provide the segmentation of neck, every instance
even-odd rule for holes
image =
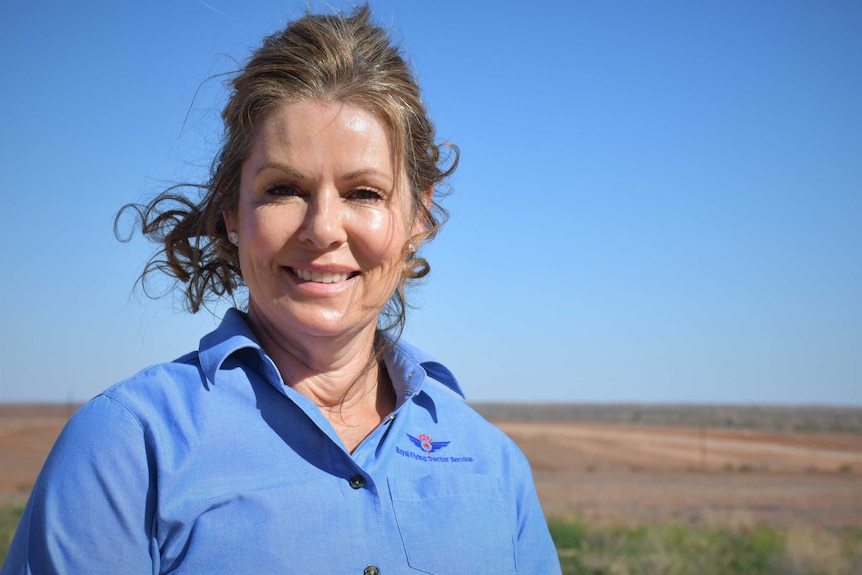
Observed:
[[[287,337],[250,311],[249,324],[266,352],[273,360],[285,383],[312,401],[330,422],[350,452],[393,411],[395,406],[395,394],[388,376],[375,355],[375,325],[349,336],[306,338],[302,341]]]

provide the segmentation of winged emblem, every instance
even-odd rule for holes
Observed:
[[[414,437],[407,433],[407,436],[413,444],[429,454],[437,451],[450,444],[450,441],[432,441],[432,438],[425,434],[421,434],[417,437]]]

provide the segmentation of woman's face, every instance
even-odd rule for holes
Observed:
[[[228,231],[237,233],[240,267],[249,292],[249,314],[252,325],[278,337],[296,338],[353,335],[375,328],[378,315],[391,296],[402,273],[402,250],[416,226],[412,219],[408,186],[394,164],[388,135],[380,121],[366,110],[342,103],[297,102],[280,106],[261,122],[248,159],[243,163],[237,211],[224,213]]]

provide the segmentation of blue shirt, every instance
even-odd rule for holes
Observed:
[[[231,309],[218,329],[202,338],[199,350],[172,362],[152,367],[98,395],[75,414],[58,439],[34,487],[1,574],[272,573],[369,574],[389,575],[418,573],[471,575],[552,574],[561,570],[537,497],[528,462],[512,441],[467,406],[450,371],[402,341],[384,361],[396,391],[398,408],[350,455],[328,421],[311,401],[284,384],[275,366],[256,341],[241,313]]]

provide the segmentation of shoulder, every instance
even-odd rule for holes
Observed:
[[[426,385],[423,389],[434,401],[437,406],[441,419],[446,419],[450,425],[457,427],[461,433],[470,436],[473,443],[485,449],[506,452],[510,457],[523,458],[522,452],[514,441],[492,422],[488,420],[471,406],[466,400],[451,393],[445,388],[431,381],[430,385]]]
[[[202,386],[199,370],[186,362],[153,365],[133,376],[112,386],[88,401],[76,411],[67,423],[55,446],[55,451],[62,452],[64,447],[71,445],[77,450],[83,445],[117,446],[128,445],[129,441],[138,444],[151,432],[152,428],[176,418],[176,412],[184,410],[190,399],[189,389]]]
[[[168,396],[176,392],[178,388],[190,387],[191,388],[206,387],[206,381],[198,357],[198,352],[191,352],[171,362],[162,363],[149,366],[130,377],[113,385],[100,394],[120,403],[131,405],[161,397]]]
[[[470,464],[464,470],[500,477],[502,482],[512,488],[531,475],[529,463],[517,444],[500,429],[480,414],[463,398],[453,393],[450,388],[430,378],[424,382],[420,391],[410,399],[410,421],[408,438],[414,445],[423,433],[432,440],[446,443],[445,454],[458,461],[464,461]]]
[[[461,385],[450,369],[441,362],[413,345],[401,340],[397,344],[391,361],[396,377],[404,380],[404,391],[416,407],[425,412],[435,424],[439,423],[453,433],[469,439],[475,448],[488,452],[497,452],[501,458],[527,462],[518,447],[506,434],[476,411],[466,400]],[[420,378],[413,377],[417,371],[421,374]]]
[[[160,411],[167,407],[179,405],[191,400],[191,397],[207,387],[194,353],[186,355],[174,362],[152,365],[132,376],[109,387],[84,405],[76,416],[82,418],[92,411],[126,411],[134,418],[140,420],[145,419],[152,410]]]

